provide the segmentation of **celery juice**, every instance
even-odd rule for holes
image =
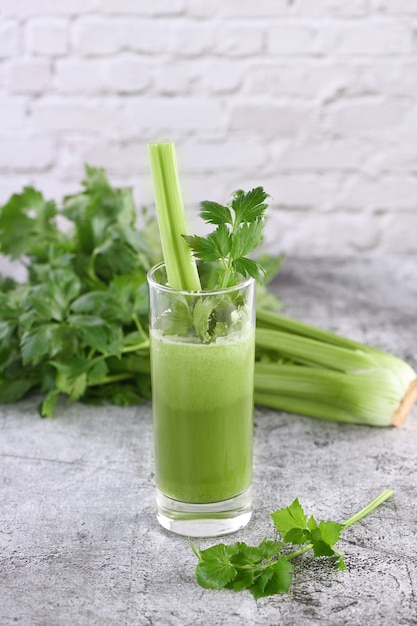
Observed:
[[[157,331],[151,331],[151,353],[154,424],[157,488],[168,497],[180,501],[199,504],[218,502],[232,498],[246,490],[251,485],[252,468],[254,329],[249,328],[207,344],[172,336],[164,336]]]

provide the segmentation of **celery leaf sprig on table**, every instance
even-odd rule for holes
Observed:
[[[394,494],[393,490],[386,489],[366,506],[344,522],[323,521],[317,522],[313,516],[307,517],[297,498],[289,506],[278,510],[271,514],[274,525],[281,535],[282,541],[265,539],[257,546],[249,546],[244,542],[237,542],[231,545],[217,544],[204,550],[191,546],[198,559],[196,570],[196,578],[199,585],[205,588],[217,590],[226,588],[236,591],[247,589],[251,592],[255,599],[280,593],[289,593],[295,568],[291,561],[312,550],[314,557],[329,557],[337,569],[346,570],[343,553],[335,546],[343,531],[369,514]],[[288,552],[286,545],[301,546],[296,551]]]
[[[265,219],[264,214],[267,207],[265,200],[269,197],[262,187],[257,187],[248,192],[241,190],[234,192],[231,200],[226,206],[210,201],[203,201],[200,205],[200,216],[209,224],[215,225],[216,229],[207,236],[191,235],[186,235],[185,239],[191,248],[196,258],[207,263],[217,263],[220,267],[217,288],[226,288],[237,284],[242,277],[250,276],[261,281],[266,273],[260,263],[248,257],[262,242]]]

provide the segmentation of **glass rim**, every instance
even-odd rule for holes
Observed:
[[[165,262],[160,262],[148,270],[147,277],[148,285],[159,289],[167,293],[191,296],[197,296],[202,295],[206,296],[224,294],[230,293],[239,290],[244,289],[255,283],[255,279],[250,276],[237,284],[232,286],[218,289],[202,290],[194,290],[178,289],[159,283],[155,278],[156,272],[166,266]]]

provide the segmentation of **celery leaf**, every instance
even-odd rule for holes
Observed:
[[[249,546],[244,542],[238,542],[228,546],[222,543],[205,550],[198,550],[191,544],[192,548],[198,559],[196,574],[197,581],[202,587],[219,590],[226,588],[236,591],[247,589],[251,592],[255,599],[280,593],[289,593],[295,568],[291,561],[305,553],[313,550],[314,557],[330,557],[336,569],[345,571],[346,567],[343,557],[343,553],[335,547],[343,530],[360,520],[393,495],[393,491],[388,489],[383,492],[364,508],[343,523],[328,521],[317,522],[312,515],[308,520],[297,498],[290,506],[278,510],[271,514],[275,526],[282,535],[284,542],[265,539],[257,546]],[[300,543],[303,547],[292,553],[282,551],[286,543]]]
[[[186,241],[192,250],[196,258],[205,263],[218,263],[218,282],[215,288],[223,288],[235,285],[242,279],[250,276],[260,280],[264,280],[265,272],[260,263],[248,257],[262,242],[264,226],[264,213],[267,207],[264,202],[268,196],[261,186],[246,193],[241,190],[235,192],[228,206],[209,201],[202,202],[200,206],[200,215],[207,223],[217,225],[216,229],[205,237],[196,235],[185,236]]]

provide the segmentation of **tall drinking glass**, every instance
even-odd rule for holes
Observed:
[[[161,264],[149,271],[151,364],[156,480],[157,519],[162,526],[176,533],[191,536],[216,536],[236,531],[248,523],[252,512],[252,492],[253,391],[255,314],[255,281],[250,278],[235,286],[215,291],[194,292],[174,289],[167,286],[165,266]]]

